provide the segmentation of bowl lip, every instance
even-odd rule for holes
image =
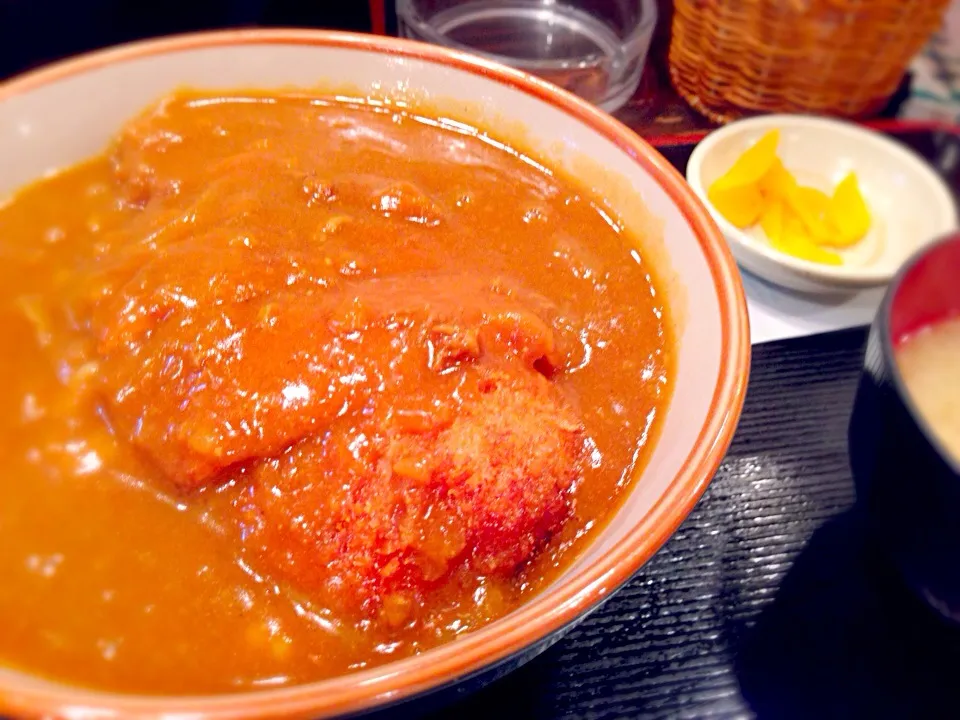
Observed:
[[[960,225],[957,203],[944,180],[916,153],[899,142],[877,131],[855,123],[839,119],[796,114],[773,114],[738,120],[709,133],[695,146],[687,165],[686,176],[688,182],[722,229],[726,237],[745,251],[807,280],[813,280],[826,288],[847,289],[863,289],[887,284],[896,274],[896,269],[881,271],[843,266],[830,266],[793,257],[777,251],[733,225],[717,211],[707,197],[701,178],[703,161],[721,140],[746,131],[790,127],[815,127],[839,133],[856,142],[866,142],[901,165],[910,167],[926,179],[935,190],[931,197],[939,212],[952,224],[952,228],[940,232],[949,232]],[[769,280],[776,282],[775,278],[764,273]],[[927,239],[932,242],[938,235]]]
[[[401,22],[412,26],[423,39],[437,45],[473,54],[510,67],[521,68],[528,72],[565,70],[579,67],[584,59],[525,59],[492,52],[482,51],[467,44],[455,40],[435,29],[423,16],[416,6],[414,0],[396,0],[396,13]],[[641,14],[639,22],[620,42],[621,47],[627,49],[626,55],[640,54],[643,46],[651,41],[653,31],[658,19],[658,12],[655,0],[635,0]]]
[[[960,230],[944,235],[914,252],[897,272],[884,295],[877,313],[880,347],[890,378],[898,397],[932,449],[936,452],[942,462],[956,477],[960,479],[960,458],[948,451],[925,417],[921,412],[908,388],[900,369],[896,351],[897,342],[892,333],[892,313],[900,290],[905,280],[919,263],[930,254],[947,245],[956,245],[960,248]],[[958,313],[950,318],[960,320],[960,307]]]
[[[202,32],[136,42],[86,54],[27,73],[0,84],[0,103],[58,81],[106,66],[158,55],[225,46],[300,45],[366,52],[429,62],[487,78],[527,94],[566,113],[593,132],[613,143],[663,188],[694,234],[712,277],[720,321],[721,344],[717,379],[705,422],[686,459],[658,501],[623,538],[558,591],[541,593],[503,619],[423,654],[370,669],[321,681],[282,688],[206,696],[153,696],[120,694],[67,685],[30,675],[37,683],[23,683],[24,673],[11,670],[0,675],[0,709],[10,713],[75,718],[114,717],[118,715],[192,718],[319,717],[358,712],[398,701],[456,682],[517,654],[569,624],[629,579],[666,541],[697,503],[716,471],[731,442],[744,401],[750,366],[750,337],[745,297],[737,267],[721,232],[702,203],[667,160],[625,125],[579,98],[545,81],[483,58],[445,48],[398,38],[331,31],[277,28]]]

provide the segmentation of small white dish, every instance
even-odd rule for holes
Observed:
[[[828,294],[851,292],[888,283],[902,263],[920,247],[958,227],[957,206],[947,185],[924,160],[897,142],[861,126],[830,119],[796,115],[771,115],[734,122],[709,134],[693,151],[686,170],[686,179],[717,222],[742,268],[772,283],[805,293]],[[855,246],[842,252],[844,265],[830,266],[796,258],[773,249],[758,225],[743,231],[730,223],[708,202],[706,190],[742,153],[770,129],[780,129],[778,156],[799,182],[829,193],[850,170],[855,172],[874,221],[866,237]]]

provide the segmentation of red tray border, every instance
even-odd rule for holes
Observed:
[[[877,131],[889,134],[930,131],[942,131],[960,135],[960,125],[947,121],[927,120],[889,119],[879,119],[859,123],[864,126]],[[672,134],[661,134],[644,136],[645,140],[655,147],[660,147],[693,144],[697,143],[713,130],[703,129]]]

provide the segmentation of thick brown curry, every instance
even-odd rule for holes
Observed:
[[[649,451],[671,392],[673,345],[667,308],[640,238],[631,237],[586,188],[464,124],[322,97],[251,93],[223,94],[176,93],[125,126],[105,154],[30,185],[0,207],[0,554],[0,664],[84,685],[130,692],[200,693],[305,682],[373,666],[436,646],[502,616],[551,581],[603,521]]]

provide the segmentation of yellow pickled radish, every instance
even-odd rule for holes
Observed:
[[[761,191],[768,199],[784,201],[787,197],[797,187],[797,183],[794,177],[785,167],[780,159],[777,157],[772,165],[759,181],[759,187]]]
[[[855,173],[851,172],[838,184],[828,204],[827,212],[829,221],[834,230],[830,238],[822,240],[823,244],[839,247],[849,247],[863,238],[869,230],[871,223],[869,210],[859,188],[859,184]]]
[[[831,265],[842,265],[842,259],[838,254],[824,249],[815,243],[808,233],[802,221],[788,209],[785,213],[782,236],[775,242],[771,244],[779,251],[797,258],[822,264]]]
[[[718,188],[715,183],[708,191],[708,198],[715,208],[730,222],[737,227],[742,229],[753,225],[759,217],[763,206],[763,197],[755,184],[740,186]]]
[[[830,202],[830,197],[824,192],[812,187],[804,186],[798,186],[793,193],[793,197],[798,206],[802,208],[806,214],[822,219],[824,218]],[[800,218],[803,219],[802,213]]]
[[[786,242],[796,244],[801,244],[812,241],[802,220],[792,209],[788,207],[784,214],[782,239]]]
[[[796,186],[787,198],[787,203],[800,219],[813,240],[821,242],[830,237],[832,233],[827,221],[827,212],[830,205],[831,199],[827,194],[815,188],[803,186]]]
[[[766,237],[773,243],[779,241],[783,235],[784,219],[784,204],[780,201],[776,199],[770,201],[769,199],[764,206],[760,216],[759,223]]]
[[[837,253],[827,250],[811,241],[802,244],[797,247],[797,256],[818,263],[834,266],[839,266],[843,264],[842,258]]]
[[[710,185],[706,195],[714,208],[732,224],[741,229],[747,229],[758,223],[771,244],[780,251],[798,258],[829,265],[842,265],[842,256],[827,248],[848,248],[867,235],[871,222],[870,213],[859,188],[856,176],[851,172],[830,194],[813,187],[800,185],[795,177],[784,165],[777,153],[780,135],[778,130],[770,130],[743,153],[723,175]]]
[[[729,170],[721,176],[711,185],[711,189],[739,187],[756,183],[766,174],[777,159],[776,151],[779,140],[779,130],[775,129],[764,134],[754,145],[749,148],[737,159]]]

